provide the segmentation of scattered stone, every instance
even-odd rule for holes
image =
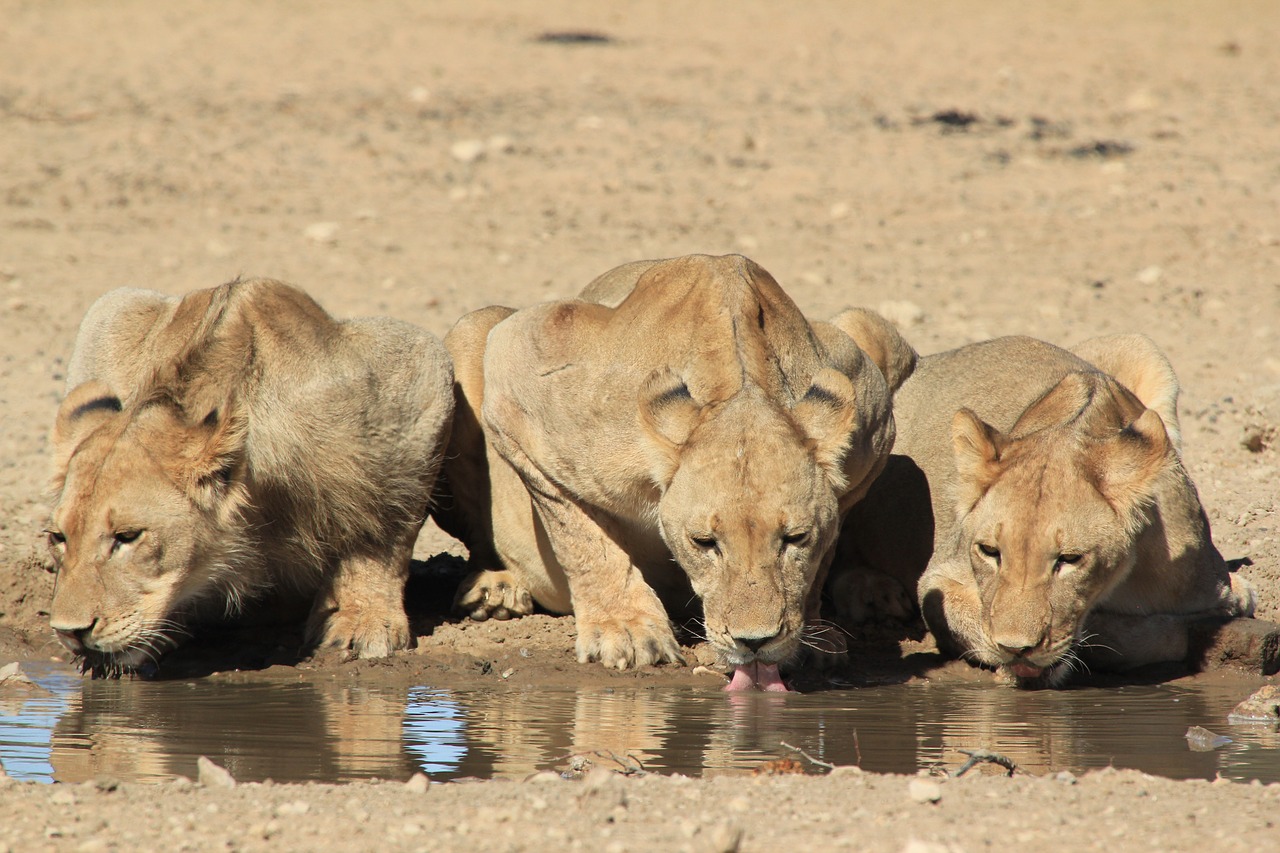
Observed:
[[[908,784],[908,795],[916,803],[936,803],[940,801],[942,796],[941,786],[935,780],[924,778],[913,778]]]
[[[850,777],[863,777],[864,771],[858,765],[837,765],[831,769],[827,775],[829,778]]]
[[[1124,156],[1133,152],[1134,146],[1126,142],[1113,140],[1098,140],[1074,147],[1067,150],[1069,156],[1079,159],[1095,158],[1107,160]]]
[[[426,87],[418,86],[411,89],[408,93],[408,97],[411,102],[418,104],[425,104],[430,98],[430,92]]]
[[[806,766],[801,762],[792,758],[780,758],[763,762],[752,769],[752,776],[801,775],[806,774]]]
[[[921,324],[925,317],[925,312],[920,306],[913,302],[905,300],[886,300],[879,303],[876,310],[883,317],[901,328],[905,328]]]
[[[1211,751],[1232,742],[1232,739],[1224,736],[1218,735],[1200,726],[1194,726],[1188,729],[1185,736],[1192,751],[1201,752]]]
[[[1232,723],[1255,723],[1280,724],[1280,685],[1265,685],[1234,708],[1229,714],[1227,720]]]
[[[121,787],[121,782],[117,779],[113,777],[100,776],[96,778],[89,783],[96,791],[103,793],[109,793],[117,791]]]
[[[341,225],[335,222],[316,222],[306,227],[303,232],[305,238],[317,243],[328,244],[336,242],[336,237]]]
[[[719,825],[708,833],[708,845],[705,849],[713,853],[736,853],[740,848],[744,833],[742,828],[731,822],[727,822]]]
[[[614,38],[602,32],[581,30],[570,30],[568,31],[549,31],[541,33],[532,40],[537,43],[564,45],[608,45],[614,42]]]
[[[563,781],[561,776],[557,773],[549,770],[545,770],[532,774],[523,780],[527,783],[541,784],[546,783],[557,783]]]
[[[473,163],[483,158],[489,149],[485,141],[474,139],[458,140],[450,146],[450,155],[455,159],[464,163]]]
[[[72,791],[63,786],[55,786],[49,798],[50,803],[55,805],[70,806],[76,805],[76,797]]]
[[[281,817],[306,815],[310,810],[310,803],[305,800],[295,800],[277,805],[275,809],[276,816]]]
[[[510,136],[500,134],[489,137],[486,144],[488,152],[498,154],[512,153],[515,149],[515,142]]]
[[[705,665],[699,665],[693,668],[692,673],[694,675],[711,675],[721,680],[725,680],[725,675]]]
[[[1145,285],[1154,285],[1160,282],[1163,277],[1163,270],[1158,265],[1151,265],[1138,272],[1135,277],[1136,281]]]
[[[981,121],[975,113],[954,109],[936,111],[930,117],[930,121],[942,125],[944,129],[955,130],[966,130],[972,125]]]
[[[232,788],[236,787],[236,781],[230,772],[204,756],[200,756],[197,761],[198,779],[199,784],[209,787]]]
[[[1063,770],[1054,775],[1054,780],[1062,784],[1073,785],[1077,784],[1077,777],[1069,771]]]
[[[1277,431],[1275,427],[1253,427],[1248,430],[1242,444],[1249,452],[1257,454],[1262,452],[1269,448],[1275,440]],[[0,669],[0,683],[3,683],[3,671]]]
[[[961,849],[956,846],[939,842],[927,841],[913,838],[908,840],[903,849],[903,853],[956,853]]]
[[[0,686],[12,686],[33,687],[37,685],[22,671],[19,663],[15,661],[0,667]]]
[[[412,793],[427,793],[431,784],[430,780],[424,773],[418,772],[413,775],[405,784],[405,789]]]

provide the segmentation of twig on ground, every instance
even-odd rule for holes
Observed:
[[[1016,764],[1009,758],[985,749],[967,750],[960,750],[960,752],[969,756],[963,765],[950,775],[954,778],[958,778],[978,764],[983,763],[992,763],[1006,769],[1009,777],[1013,776],[1017,768]]]
[[[814,765],[826,768],[829,770],[834,770],[836,765],[814,758],[805,751],[782,740],[781,746],[797,753]]]

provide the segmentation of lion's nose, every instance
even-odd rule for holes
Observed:
[[[1014,657],[1018,657],[1026,654],[1032,651],[1039,646],[1042,638],[1033,640],[1025,638],[1002,638],[996,640],[996,644],[1000,651],[1009,656]]]
[[[766,645],[777,637],[776,633],[771,635],[762,637],[734,637],[735,641],[745,646],[752,652],[757,652]]]

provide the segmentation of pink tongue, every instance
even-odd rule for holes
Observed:
[[[727,691],[743,691],[756,688],[769,692],[790,692],[782,680],[776,664],[763,664],[756,661],[748,664],[736,667],[730,683],[723,689]]]
[[[1023,678],[1032,678],[1040,676],[1044,668],[1025,663],[1019,663],[1011,665],[1010,669],[1015,676]]]

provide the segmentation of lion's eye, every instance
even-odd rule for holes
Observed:
[[[700,549],[709,551],[715,549],[718,543],[715,537],[707,534],[691,534],[689,538],[694,545]]]
[[[802,546],[808,542],[810,537],[810,532],[807,530],[786,532],[781,535],[781,540],[784,544],[796,546]]]
[[[996,546],[984,543],[977,543],[977,547],[982,554],[987,557],[998,562],[1000,559],[1000,550]]]
[[[1077,553],[1066,553],[1058,555],[1056,559],[1055,568],[1059,568],[1062,566],[1070,566],[1078,564],[1082,560],[1082,555]]]
[[[55,547],[64,545],[66,541],[66,537],[65,534],[56,530],[50,529],[45,531],[46,535],[51,546]]]
[[[114,540],[117,545],[129,544],[136,541],[141,536],[142,530],[123,530],[114,533]]]

